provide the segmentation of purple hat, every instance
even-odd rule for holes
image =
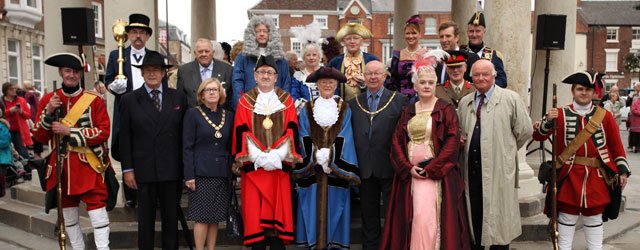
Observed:
[[[406,24],[414,24],[418,26],[422,23],[420,16],[421,15],[414,15],[410,17],[406,22]]]

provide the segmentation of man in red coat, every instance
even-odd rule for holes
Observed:
[[[557,195],[558,213],[558,228],[559,234],[558,243],[560,249],[570,249],[578,216],[583,215],[584,230],[588,249],[602,249],[603,233],[603,220],[616,219],[619,206],[621,192],[625,186],[630,172],[617,124],[612,114],[591,103],[595,90],[601,82],[600,75],[586,72],[578,72],[565,78],[562,82],[572,84],[573,103],[560,108],[552,108],[547,114],[544,119],[534,125],[534,140],[546,140],[552,133],[552,120],[557,119],[557,127],[556,154],[560,155],[589,123],[593,123],[599,112],[604,112],[604,117],[601,123],[582,145],[578,145],[577,149],[562,165],[558,170],[557,184],[559,187]]]
[[[111,171],[108,150],[106,145],[110,132],[110,123],[105,104],[99,94],[83,90],[79,85],[83,67],[82,60],[76,55],[69,53],[60,53],[51,56],[45,60],[46,64],[60,68],[59,73],[63,80],[62,88],[54,92],[46,94],[38,104],[38,114],[34,131],[34,138],[45,145],[56,135],[60,135],[66,143],[61,144],[65,152],[62,166],[62,173],[57,173],[55,168],[56,154],[51,154],[46,171],[46,191],[55,189],[57,182],[57,174],[62,174],[62,203],[65,228],[73,249],[85,249],[83,236],[79,223],[79,201],[85,202],[94,232],[95,243],[97,249],[109,249],[109,220],[106,209],[108,196],[107,189],[104,179],[104,171]],[[54,116],[57,109],[62,109],[64,119],[57,121]],[[77,114],[76,119],[71,117]]]

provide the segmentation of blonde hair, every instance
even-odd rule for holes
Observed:
[[[31,81],[23,81],[22,85],[24,90],[29,91],[27,90],[32,90],[34,87]]]
[[[204,104],[203,103],[203,99],[204,91],[207,85],[211,83],[217,83],[218,87],[219,90],[218,90],[220,98],[218,102],[218,106],[222,105],[225,103],[226,99],[226,92],[223,87],[219,79],[214,77],[205,80],[200,84],[197,90],[197,101],[198,105]]]

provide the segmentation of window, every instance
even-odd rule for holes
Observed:
[[[328,29],[328,16],[326,15],[314,15],[314,20],[320,24],[323,30],[324,29]]]
[[[383,42],[382,45],[382,60],[383,64],[387,65],[387,63],[392,57],[393,46],[392,42]]]
[[[297,39],[293,38],[291,38],[291,50],[296,52],[299,56],[301,53],[301,44]]]
[[[37,1],[35,0],[26,0],[26,5],[30,7],[36,8],[38,7],[37,5]]]
[[[43,46],[34,44],[32,47],[33,73],[33,83],[35,88],[40,91],[43,91],[43,83],[42,85],[43,78]]]
[[[607,27],[607,32],[606,39],[607,37],[607,42],[618,42],[618,27]]]
[[[430,17],[425,19],[425,34],[430,35],[437,35],[437,31],[436,26],[437,26],[437,22],[435,18]]]
[[[393,35],[394,33],[394,21],[393,16],[389,16],[391,17],[388,17],[388,33],[389,35]]]
[[[279,15],[266,15],[264,16],[272,18],[272,20],[276,28],[280,28],[279,25]]]
[[[96,2],[92,2],[93,9],[94,13],[95,36],[98,38],[103,38],[102,25],[102,6],[101,4]]]
[[[349,23],[353,23],[362,24],[362,21],[359,19],[351,19],[347,22]]]
[[[605,49],[606,55],[606,67],[605,71],[608,72],[618,72],[618,55],[619,49]]]
[[[634,27],[632,30],[632,40],[640,40],[640,27]]]
[[[304,16],[300,14],[290,14],[290,17],[293,18],[301,18]]]
[[[7,40],[8,45],[7,47],[8,53],[9,75],[9,82],[14,83],[21,83],[20,74],[21,64],[20,55],[20,42],[16,40]]]

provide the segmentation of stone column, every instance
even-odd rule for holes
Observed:
[[[117,49],[116,42],[113,37],[112,25],[116,19],[121,19],[128,22],[129,15],[135,13],[140,13],[146,15],[150,18],[150,22],[149,26],[153,28],[153,33],[146,44],[146,48],[153,50],[157,50],[156,46],[158,34],[157,29],[157,0],[139,0],[135,1],[127,0],[108,0],[104,2],[104,26],[105,48],[105,55],[108,61],[108,55],[112,50]],[[113,117],[113,111],[114,99],[112,94],[106,94],[110,96],[107,99],[107,107],[110,117]],[[120,162],[111,159],[117,178],[121,178],[120,166]],[[122,208],[124,200],[123,188],[121,186],[118,198],[117,206]],[[124,45],[129,47],[129,41]]]
[[[486,44],[502,53],[506,73],[508,77],[508,88],[518,93],[522,98],[525,103],[529,103],[528,96],[529,75],[531,52],[531,38],[530,34],[531,28],[530,12],[531,0],[514,1],[506,0],[485,1],[485,17],[487,28],[484,39]],[[519,198],[534,196],[540,194],[541,189],[533,170],[527,163],[526,158],[526,146],[518,151],[519,183],[520,187],[518,190]]]
[[[191,44],[193,45],[198,38],[205,38],[211,40],[216,40],[216,6],[215,1],[205,0],[191,0]]]
[[[61,8],[92,8],[91,1],[87,0],[70,0],[68,1],[47,1],[47,3],[43,5],[44,21],[44,30],[45,34],[44,45],[44,56],[45,58],[53,54],[63,52],[70,52],[79,55],[79,49],[77,45],[63,45],[62,21],[61,16]],[[50,91],[52,90],[52,83],[54,80],[58,82],[58,88],[60,88],[61,80],[57,68],[48,65],[44,65],[45,78],[43,83],[46,89]],[[96,70],[93,60],[92,45],[87,46],[83,46],[83,52],[87,61],[91,64],[92,70]],[[93,72],[84,73],[85,86],[93,88],[93,83],[95,80]],[[93,21],[91,21],[91,25],[93,25]]]
[[[460,39],[459,44],[468,44],[467,31],[467,23],[473,14],[477,11],[478,5],[477,1],[461,0],[452,0],[452,4],[451,9],[452,20],[459,25],[460,31]]]
[[[399,50],[406,47],[406,44],[404,40],[404,26],[405,22],[410,16],[418,14],[417,0],[394,0],[394,31],[393,50]]]

